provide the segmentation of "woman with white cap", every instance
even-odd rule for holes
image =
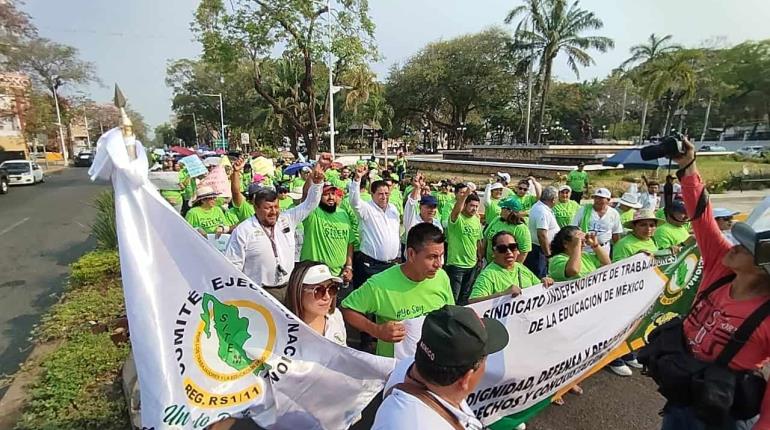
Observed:
[[[626,192],[621,197],[618,202],[617,209],[622,223],[626,223],[634,218],[634,215],[637,210],[642,208],[642,204],[638,201],[638,197],[636,193]]]
[[[303,261],[295,265],[288,282],[286,306],[299,318],[319,334],[341,345],[346,345],[346,331],[342,314],[336,307],[337,295],[342,279],[332,275],[330,269],[323,263],[312,261]]]
[[[221,207],[217,206],[216,201],[218,194],[210,186],[199,186],[197,189],[197,194],[191,203],[193,207],[186,214],[185,219],[203,235],[212,234],[220,235],[231,231],[231,224]]]
[[[649,335],[650,343],[639,352],[640,359],[669,401],[663,409],[663,430],[716,428],[725,429],[770,429],[770,385],[755,371],[770,360],[770,229],[768,225],[737,223],[731,228],[738,245],[732,245],[720,232],[702,179],[696,167],[694,145],[685,137],[682,142],[683,152],[673,159],[680,167],[678,173],[687,214],[691,219],[696,240],[702,256],[703,270],[698,295],[688,315],[682,319],[677,318],[657,328]],[[670,379],[671,371],[680,376],[674,380]]]

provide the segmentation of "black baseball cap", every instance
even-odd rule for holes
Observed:
[[[446,305],[427,314],[422,329],[422,336],[418,343],[415,358],[415,362],[446,367],[460,367],[473,365],[485,356],[500,351],[508,344],[509,336],[503,324],[494,319],[486,318],[480,318],[472,308],[453,305]]]

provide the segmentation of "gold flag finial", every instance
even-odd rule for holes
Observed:
[[[120,126],[129,156],[132,160],[136,158],[135,136],[133,130],[133,125],[125,110],[126,106],[126,99],[116,82],[115,87],[114,104],[119,109],[121,120]]]

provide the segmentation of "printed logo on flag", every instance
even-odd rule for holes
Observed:
[[[271,370],[267,362],[271,358],[276,342],[276,324],[269,310],[264,306],[249,300],[236,300],[222,301],[213,294],[191,292],[178,314],[188,319],[177,319],[177,327],[174,331],[176,356],[183,379],[184,390],[190,404],[202,408],[214,408],[237,405],[252,401],[262,396],[264,392],[264,383],[259,373]],[[217,383],[226,384],[237,388],[231,392],[215,393],[203,388]],[[183,349],[182,345],[192,345]]]

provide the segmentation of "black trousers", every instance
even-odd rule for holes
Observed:
[[[573,191],[572,191],[570,199],[579,203],[581,203],[582,198],[584,193],[584,191],[579,192]]]

